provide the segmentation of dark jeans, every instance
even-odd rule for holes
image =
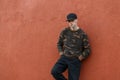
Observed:
[[[68,80],[79,80],[80,73],[81,61],[77,58],[69,58],[63,55],[59,58],[61,59],[58,59],[58,60],[54,66],[51,71],[52,76],[56,79],[54,80],[67,80],[62,74],[67,68],[68,70]]]

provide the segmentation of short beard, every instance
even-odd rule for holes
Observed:
[[[77,29],[77,26],[76,25],[72,25],[71,28],[73,31]]]

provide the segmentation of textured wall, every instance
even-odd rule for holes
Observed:
[[[83,63],[81,71],[81,80],[120,80],[120,75],[119,77],[120,71],[120,57],[119,59],[120,53],[120,0],[0,0],[0,80],[53,80],[52,76],[50,75],[50,71],[52,67],[56,61],[59,57],[56,45],[59,33],[67,24],[65,21],[65,15],[69,13],[70,12],[74,12],[78,14],[79,20],[79,26],[87,33],[89,37],[92,50],[91,56],[86,60]],[[67,75],[67,73],[64,74]]]

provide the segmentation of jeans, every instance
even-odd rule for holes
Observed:
[[[81,65],[81,61],[77,58],[70,58],[63,55],[58,59],[58,60],[54,66],[53,67],[51,71],[52,76],[56,79],[54,80],[67,80],[63,75],[62,73],[67,69],[68,69],[68,80],[79,80],[80,72]]]

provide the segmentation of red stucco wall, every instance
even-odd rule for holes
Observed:
[[[78,14],[79,20],[79,25],[87,33],[89,37],[92,50],[91,56],[86,60],[83,63],[81,70],[81,75],[80,79],[83,80],[120,80],[120,57],[119,59],[120,53],[120,0],[0,0],[0,80],[53,80],[52,76],[50,75],[50,71],[52,67],[56,61],[59,57],[56,45],[57,39],[60,32],[67,24],[65,21],[65,16],[70,12],[74,12]],[[67,73],[64,74],[67,75]]]

